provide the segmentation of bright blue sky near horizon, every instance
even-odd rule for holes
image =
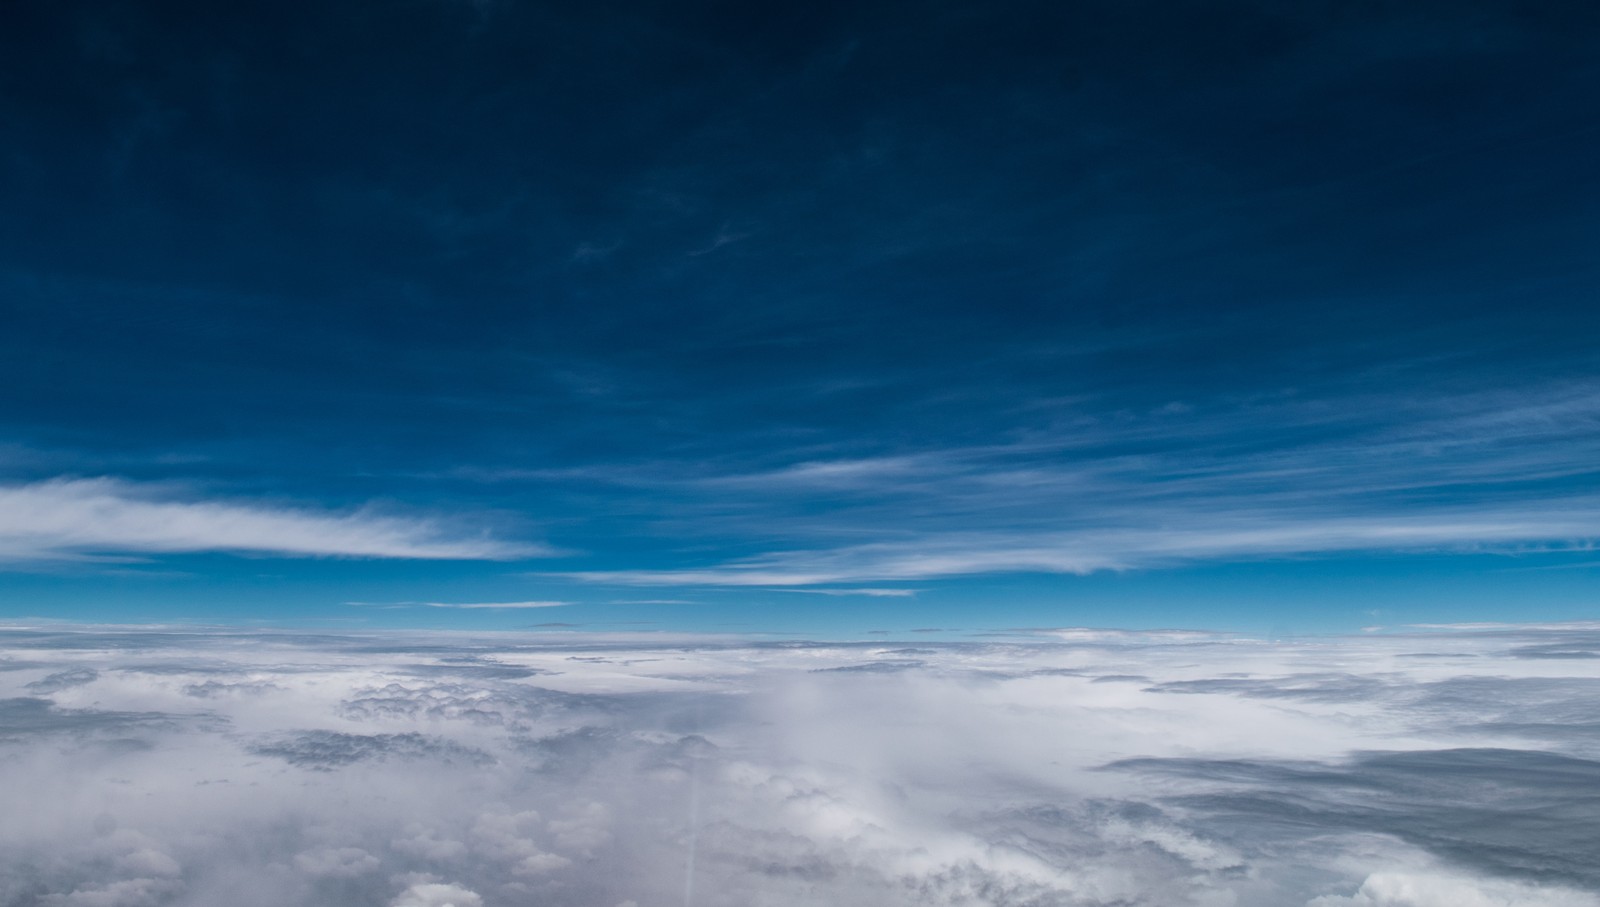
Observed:
[[[24,1],[0,17],[0,618],[369,626],[649,628],[842,636],[1093,624],[1319,632],[1419,622],[1591,618],[1600,612],[1600,107],[1600,11],[1588,3],[864,3],[832,4],[427,2],[234,4]]]

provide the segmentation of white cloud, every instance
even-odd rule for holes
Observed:
[[[1600,896],[1562,886],[1538,885],[1435,871],[1383,871],[1368,876],[1353,896],[1324,895],[1308,901],[1306,907],[1600,907]]]
[[[463,609],[535,609],[568,606],[571,602],[559,601],[518,601],[516,602],[483,602],[461,603],[428,602],[420,603],[428,607]]]
[[[905,457],[885,457],[879,458],[804,462],[773,471],[719,476],[701,480],[708,487],[724,487],[785,492],[812,492],[819,488],[867,487],[887,479],[915,476],[936,476],[944,471],[937,462],[929,458]]]
[[[559,846],[571,852],[587,855],[612,840],[610,811],[603,803],[591,802],[571,809],[568,818],[551,820],[548,824],[548,829]]]
[[[493,813],[480,816],[473,828],[474,844],[483,852],[509,866],[511,873],[520,876],[542,876],[570,866],[570,859],[543,850],[533,838],[544,826],[537,811],[529,810],[514,814]]]
[[[363,849],[355,847],[331,847],[302,852],[295,857],[295,867],[312,876],[341,878],[352,878],[376,871],[382,865],[377,858]]]
[[[149,848],[143,848],[131,852],[121,857],[115,863],[119,869],[138,875],[154,877],[175,877],[181,875],[181,866],[176,860],[161,851]]]
[[[477,893],[458,885],[426,882],[413,885],[392,901],[391,907],[482,907],[483,900]]]
[[[54,898],[46,902],[69,907],[153,907],[166,901],[170,895],[181,887],[178,883],[166,879],[134,878],[110,883],[102,886],[79,888],[66,895]]]
[[[55,560],[164,553],[217,551],[302,556],[445,559],[503,559],[547,554],[542,546],[501,541],[459,525],[433,520],[382,515],[367,509],[339,513],[259,503],[181,498],[168,488],[149,487],[109,478],[63,479],[0,487],[0,561]]]
[[[465,843],[454,840],[438,838],[431,832],[416,823],[412,823],[406,827],[406,836],[392,841],[391,846],[400,853],[430,862],[447,862],[459,860],[467,856],[468,849]]]

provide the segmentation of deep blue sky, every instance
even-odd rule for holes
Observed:
[[[1104,623],[1319,628],[1412,619],[1592,616],[1600,603],[1600,254],[1600,7],[1581,2],[1225,3],[530,3],[519,0],[238,4],[22,0],[0,16],[0,616],[522,626],[544,622],[828,632]],[[577,602],[549,609],[428,607],[509,602]]]

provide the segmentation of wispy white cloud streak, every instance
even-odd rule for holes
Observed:
[[[1582,511],[1531,518],[1527,514],[1499,512],[1413,516],[1393,515],[1374,518],[1291,519],[1241,518],[1224,514],[1166,526],[1106,529],[1032,535],[1006,532],[927,534],[910,541],[869,544],[822,550],[781,552],[697,569],[642,571],[595,571],[566,574],[582,580],[633,585],[794,586],[848,582],[911,581],[966,575],[1013,572],[1081,574],[1219,559],[1250,559],[1381,550],[1458,550],[1548,543],[1554,539],[1581,540],[1600,532],[1600,520]]]
[[[181,497],[170,488],[148,487],[111,478],[68,478],[0,487],[0,561],[51,561],[184,552],[232,552],[301,557],[315,556],[436,559],[508,559],[549,554],[544,546],[503,541],[454,522],[384,515],[369,509],[333,512],[261,503]]]
[[[517,601],[513,602],[480,602],[462,603],[428,602],[419,603],[427,607],[472,610],[479,609],[536,609],[568,606],[571,602],[559,601]]]
[[[918,580],[1001,572],[1085,573],[1213,560],[1243,560],[1367,551],[1581,549],[1600,536],[1600,504],[1591,487],[1600,461],[1600,388],[1574,384],[1531,392],[1497,392],[1418,400],[1352,398],[1316,401],[1287,398],[1200,409],[1165,407],[1112,424],[1101,418],[987,445],[858,456],[714,475],[662,475],[656,486],[689,516],[667,518],[674,529],[717,531],[764,543],[765,552],[736,559],[656,570],[591,571],[572,574],[583,580],[638,585],[775,586]]]

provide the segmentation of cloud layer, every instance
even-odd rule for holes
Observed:
[[[308,635],[41,628],[0,631],[0,755],[8,770],[0,810],[30,819],[0,828],[0,903],[7,907],[262,904],[398,907],[733,905],[1192,905],[1208,907],[1596,907],[1600,894],[1592,843],[1600,834],[1600,685],[1590,668],[1600,633],[1583,625],[1459,628],[1273,643],[1199,632],[1040,631],[1003,644],[840,645],[575,636]]]

